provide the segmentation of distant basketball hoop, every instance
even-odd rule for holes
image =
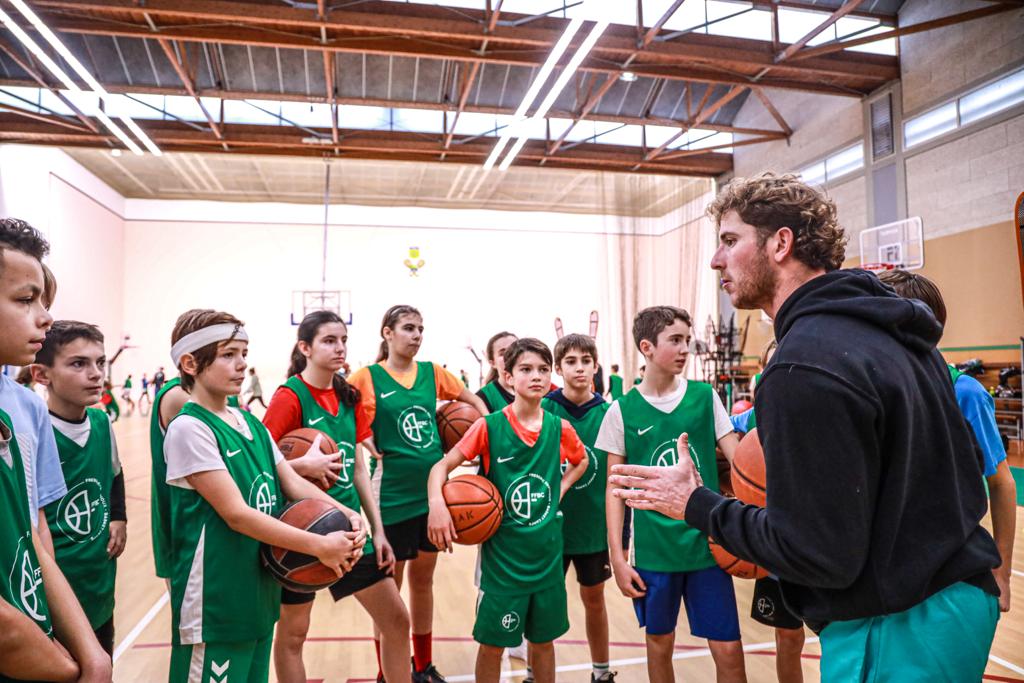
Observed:
[[[315,311],[326,310],[338,314],[347,325],[353,324],[353,317],[351,307],[351,290],[298,290],[293,292],[291,319],[292,326],[298,326],[306,315]]]
[[[877,271],[897,268],[905,270],[914,270],[924,267],[924,250],[923,223],[920,217],[912,217],[907,219],[867,229],[861,232],[859,238],[861,269]]]
[[[865,263],[860,266],[861,269],[876,273],[879,273],[896,269],[896,264],[892,263],[887,263],[878,262],[874,263]]]

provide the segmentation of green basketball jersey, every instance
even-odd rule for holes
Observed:
[[[81,446],[54,427],[54,433],[63,475],[69,491],[62,498],[47,505],[44,510],[53,541],[56,560],[94,629],[106,623],[113,616],[116,560],[108,558],[106,547],[109,541],[110,494],[114,477],[109,421],[104,411],[90,407],[85,413],[89,424],[89,436],[85,445]]]
[[[594,447],[603,418],[611,404],[606,402],[594,406],[580,419],[575,418],[559,403],[547,398],[542,401],[542,407],[557,417],[567,420],[577,433],[584,446],[588,459],[588,466],[581,479],[568,490],[562,500],[560,508],[564,516],[563,549],[565,554],[586,554],[607,550],[607,529],[605,511],[605,497],[607,477],[607,452]],[[563,463],[562,472],[566,470],[568,463]]]
[[[238,395],[231,395],[227,397],[227,406],[241,409],[240,401]]]
[[[715,450],[716,446],[713,395],[713,388],[708,384],[690,380],[680,404],[669,415],[654,407],[636,390],[631,391],[619,401],[623,419],[627,464],[649,466],[673,466],[677,461],[676,439],[685,431],[689,436],[690,454],[706,487],[718,492],[718,478]],[[672,519],[655,511],[633,510],[632,561],[636,567],[651,571],[674,572],[704,569],[716,564],[708,548],[706,534],[690,526],[686,522]]]
[[[41,570],[32,541],[32,527],[29,515],[25,471],[19,447],[14,434],[12,421],[7,413],[0,409],[0,573],[0,597],[33,620],[48,636],[52,637],[52,628],[47,600],[42,580]],[[7,680],[0,675],[0,681]]]
[[[954,366],[951,364],[947,364],[948,369],[950,374],[951,380],[954,386],[959,378],[959,377],[963,375],[964,373],[960,371]]]
[[[356,512],[362,512],[358,492],[354,484],[356,431],[355,410],[339,402],[338,415],[333,415],[323,408],[315,399],[304,382],[297,376],[292,376],[282,385],[294,393],[300,402],[303,427],[309,427],[322,431],[333,439],[339,448],[342,468],[338,479],[327,492],[334,499]],[[363,553],[368,555],[374,552],[371,538],[367,538]]]
[[[533,593],[564,581],[562,562],[562,513],[558,510],[561,479],[561,419],[545,410],[538,440],[532,447],[526,445],[513,429],[504,413],[500,412],[485,416],[490,455],[488,471],[480,473],[494,483],[503,498],[504,510],[501,525],[496,534],[481,545],[481,590],[501,594]]]
[[[497,379],[481,387],[480,392],[483,396],[485,402],[492,412],[498,412],[511,403],[499,387]]]
[[[210,504],[194,490],[170,485],[170,512],[172,535],[172,572],[171,579],[172,621],[181,643],[259,640],[271,633],[279,615],[281,587],[261,565],[259,554],[260,542],[231,529]],[[266,514],[275,514],[284,502],[276,471],[271,440],[266,428],[249,412],[240,412],[252,435],[250,439],[206,409],[190,401],[179,414],[194,417],[206,425],[213,434],[228,472],[248,505]]]
[[[609,375],[609,381],[610,395],[613,401],[619,398],[623,395],[623,378],[615,374]]]
[[[171,578],[171,562],[169,496],[169,488],[166,482],[166,462],[163,448],[165,432],[160,423],[160,410],[161,400],[167,392],[181,383],[180,378],[176,377],[164,384],[155,396],[150,417],[151,481],[151,529],[153,553],[157,576],[161,578]]]
[[[437,396],[433,364],[429,362],[418,362],[416,379],[412,387],[407,389],[394,379],[381,364],[369,366],[376,399],[376,411],[372,426],[377,448],[383,455],[383,460],[372,459],[371,472],[379,497],[382,519],[385,524],[393,524],[428,513],[426,484],[430,468],[444,456],[436,422],[435,411]]]

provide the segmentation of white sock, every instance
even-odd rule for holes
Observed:
[[[603,676],[609,672],[609,663],[605,662],[601,663],[595,663],[592,663],[593,671],[593,675],[596,680],[601,680]]]

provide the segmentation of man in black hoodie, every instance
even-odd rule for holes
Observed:
[[[710,265],[721,272],[722,286],[738,309],[761,309],[773,319],[778,350],[761,377],[755,399],[758,428],[766,459],[767,508],[745,505],[704,488],[689,458],[670,468],[616,467],[610,483],[628,488],[614,492],[635,508],[659,510],[706,532],[732,553],[766,568],[780,578],[785,604],[822,636],[822,681],[977,681],[982,677],[998,617],[997,590],[991,571],[1001,560],[991,536],[978,524],[988,508],[981,482],[981,460],[958,408],[946,366],[935,345],[943,330],[926,305],[899,297],[865,270],[840,270],[846,241],[832,201],[794,176],[766,173],[726,185],[708,210],[718,225],[720,244]]]

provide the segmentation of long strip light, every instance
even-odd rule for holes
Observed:
[[[44,65],[69,91],[79,94],[85,93],[75,82],[71,80],[67,73],[52,60],[41,48],[4,10],[0,8],[0,20]],[[130,137],[101,110],[98,105],[92,113],[120,140],[135,154],[142,155],[143,151]]]
[[[520,135],[516,142],[506,155],[499,167],[501,171],[507,170],[516,156],[528,140],[529,124],[543,119],[578,68],[607,28],[610,22],[605,20],[597,22],[571,59],[562,71],[547,95],[529,121],[520,126]]]
[[[568,48],[573,38],[583,25],[584,20],[579,17],[574,17],[564,31],[538,73],[513,116],[510,123],[505,129],[491,153],[484,164],[484,169],[488,171],[492,168],[504,149],[526,119],[526,114],[561,57]]]
[[[71,67],[80,78],[90,87],[93,92],[109,105],[113,104],[111,96],[105,89],[52,31],[23,0],[9,0],[19,11],[39,32],[45,39]],[[163,153],[151,139],[131,117],[122,114],[118,117],[152,154],[159,156]]]

